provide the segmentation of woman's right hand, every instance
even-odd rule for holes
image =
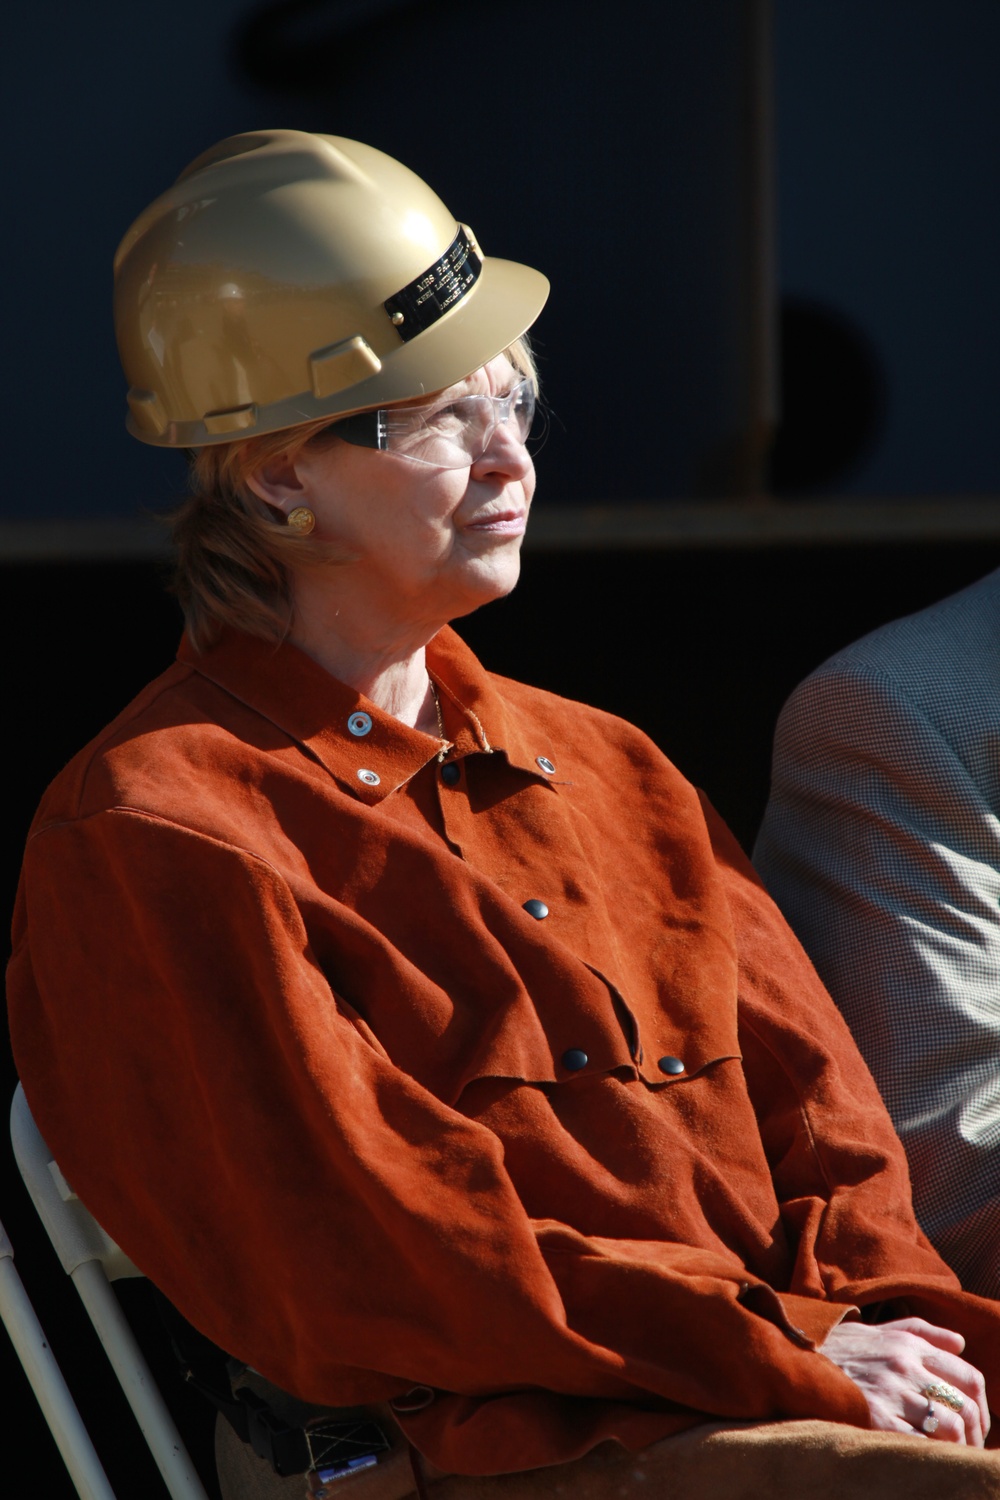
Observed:
[[[879,1325],[868,1325],[861,1322],[843,1322],[831,1331],[820,1350],[860,1387],[868,1403],[874,1430],[911,1432],[937,1440],[982,1447],[990,1426],[983,1376],[961,1357],[965,1342],[963,1336],[916,1318],[907,1318]],[[932,1384],[948,1384],[965,1398],[962,1411],[957,1413],[939,1399],[931,1397],[939,1426],[927,1435],[921,1426],[929,1411],[929,1399],[921,1390]]]

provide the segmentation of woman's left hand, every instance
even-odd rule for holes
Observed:
[[[982,1447],[991,1424],[982,1374],[961,1357],[965,1342],[963,1336],[915,1317],[876,1325],[844,1321],[830,1332],[820,1351],[841,1368],[864,1392],[875,1430],[911,1432],[938,1440]],[[922,1394],[924,1388],[936,1385],[952,1387],[964,1401],[960,1412],[933,1396]],[[932,1410],[938,1425],[928,1433],[922,1424]]]

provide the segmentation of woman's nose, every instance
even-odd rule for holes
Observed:
[[[524,442],[519,438],[516,427],[512,421],[498,421],[493,429],[484,452],[471,466],[472,477],[482,480],[493,475],[501,475],[509,479],[522,479],[532,472],[533,465],[531,456]]]

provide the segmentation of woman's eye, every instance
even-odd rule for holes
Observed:
[[[466,406],[459,401],[437,409],[426,418],[426,425],[432,427],[439,432],[450,432],[460,428],[470,420],[471,414]]]

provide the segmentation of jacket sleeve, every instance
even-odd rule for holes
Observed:
[[[506,1174],[500,1143],[490,1131],[441,1103],[391,1062],[361,1020],[336,1001],[312,956],[300,912],[278,872],[256,856],[145,814],[120,809],[42,830],[29,843],[20,896],[9,993],[16,1055],[38,1123],[71,1182],[100,1221],[197,1327],[277,1384],[307,1399],[335,1405],[389,1398],[416,1382],[471,1396],[526,1388],[731,1417],[818,1415],[868,1425],[862,1394],[834,1365],[792,1336],[771,1289],[747,1275],[735,1256],[672,1245],[589,1239],[556,1222],[529,1220]],[[474,1461],[440,1445],[434,1459],[476,1473]]]
[[[907,1149],[919,1222],[969,1289],[1000,1298],[1000,823],[951,745],[889,678],[875,672],[824,671],[805,682],[785,707],[776,734],[771,798],[754,855],[758,868],[850,1025]]]
[[[802,1293],[871,1309],[877,1319],[911,1314],[961,1333],[967,1339],[967,1357],[984,1373],[994,1408],[1000,1391],[1000,1309],[964,1291],[919,1227],[913,1213],[905,1156],[881,1097],[849,1031],[804,952],[728,830],[708,808],[719,865],[727,884],[740,955],[740,1004],[744,1070],[789,1240],[798,1250],[790,1287],[780,1295],[793,1319]]]

